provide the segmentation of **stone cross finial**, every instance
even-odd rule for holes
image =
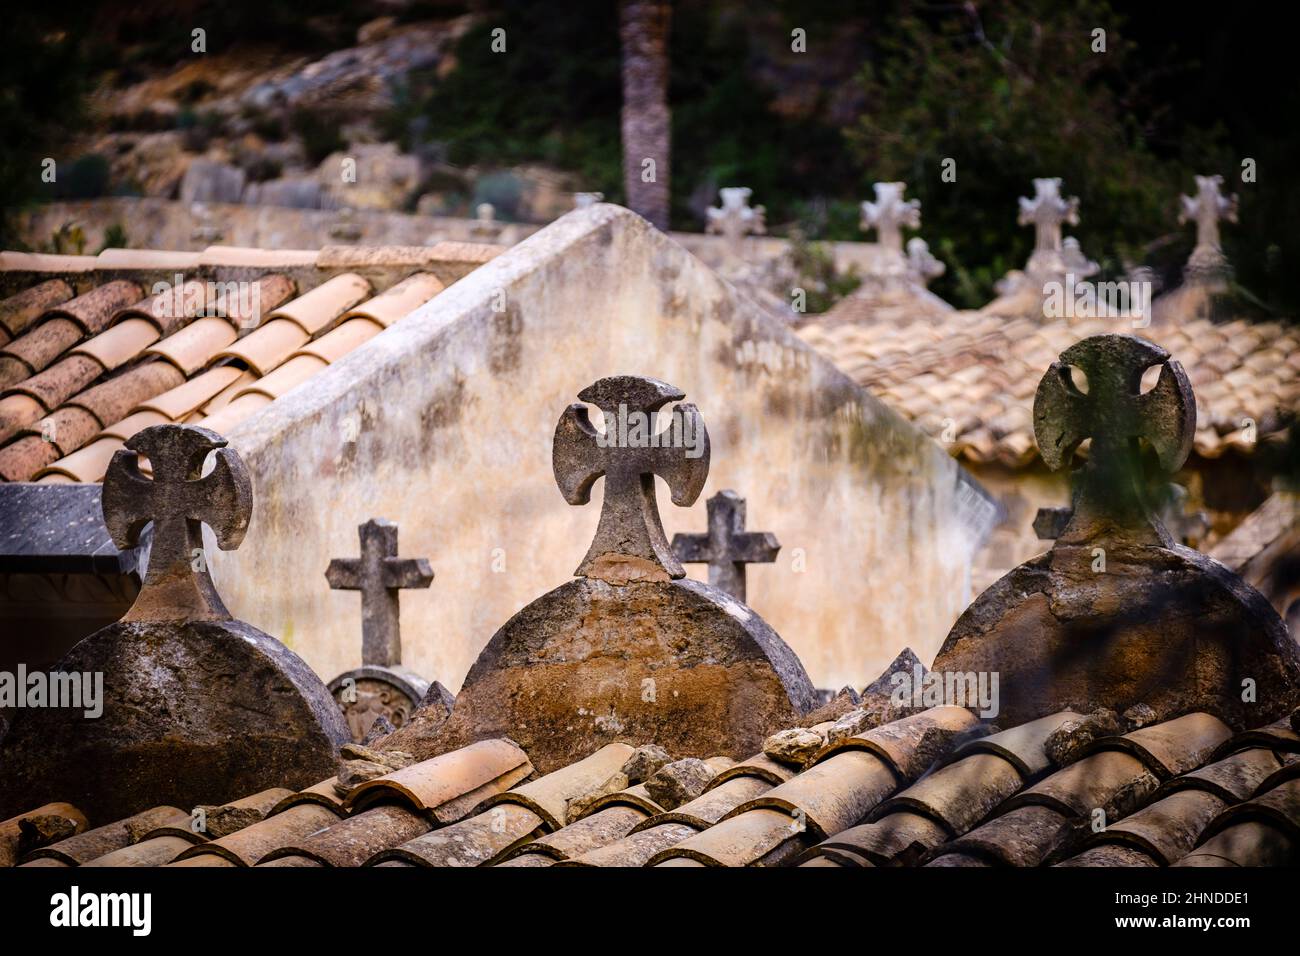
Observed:
[[[920,228],[920,200],[903,200],[906,182],[876,182],[874,187],[876,202],[864,201],[860,204],[861,216],[860,228],[865,231],[876,229],[879,246],[901,256],[903,252],[901,227]]]
[[[930,279],[943,275],[946,269],[945,264],[934,256],[929,250],[928,244],[925,240],[918,237],[913,237],[906,243],[908,273],[911,278],[922,285],[926,285]]]
[[[742,241],[746,235],[751,233],[761,235],[765,233],[765,206],[750,207],[748,203],[753,191],[747,187],[729,187],[720,189],[721,206],[708,208],[706,231],[711,234],[722,234],[726,240],[728,254],[740,258]]]
[[[1060,191],[1062,181],[1060,177],[1034,179],[1035,195],[1033,199],[1020,197],[1018,223],[1022,225],[1034,225],[1036,233],[1035,251],[1055,251],[1061,248],[1062,224],[1078,225],[1078,197],[1063,198]]]
[[[1194,220],[1197,227],[1197,245],[1218,248],[1220,243],[1219,220],[1237,223],[1238,199],[1235,194],[1225,197],[1221,192],[1223,177],[1219,175],[1206,176],[1196,176],[1197,192],[1195,198],[1184,195],[1180,196],[1179,224],[1183,224]]]
[[[213,431],[196,426],[165,424],[145,428],[126,442],[126,449],[115,453],[104,475],[102,495],[103,518],[116,546],[123,549],[137,545],[144,526],[152,521],[154,529],[146,576],[140,593],[123,621],[226,620],[231,617],[211,582],[204,553],[201,526],[205,523],[211,528],[222,551],[238,548],[250,523],[253,493],[247,470],[238,456],[226,447],[226,441]],[[139,471],[139,454],[151,462],[153,479],[146,478]],[[200,477],[210,452],[214,463],[209,475]]]
[[[676,534],[672,542],[672,550],[682,563],[707,563],[709,567],[709,584],[728,593],[744,604],[746,600],[746,563],[774,563],[781,546],[771,532],[745,532],[746,500],[731,490],[722,490],[707,501],[708,534]]]
[[[1150,494],[1144,490],[1143,466],[1137,439],[1145,439],[1155,453],[1161,470],[1168,475],[1177,470],[1189,454],[1195,431],[1196,411],[1194,396],[1184,370],[1164,349],[1134,336],[1111,334],[1090,337],[1069,348],[1049,367],[1038,387],[1034,407],[1035,434],[1044,463],[1054,471],[1066,466],[1084,438],[1092,438],[1087,463],[1081,471],[1074,498],[1074,514],[1060,536],[1061,544],[1078,544],[1112,532],[1170,547],[1170,536],[1155,516]],[[1159,380],[1147,394],[1140,391],[1144,371],[1159,364]],[[1080,369],[1086,378],[1086,391],[1075,383],[1070,367]]]
[[[401,663],[400,616],[399,589],[427,589],[435,576],[425,558],[398,559],[398,525],[383,519],[372,519],[359,526],[360,558],[332,559],[325,573],[331,589],[360,590],[362,599],[362,657],[364,665],[394,667]]]
[[[605,432],[596,431],[583,404],[570,404],[557,423],[553,444],[553,465],[556,481],[566,501],[572,505],[588,504],[593,483],[603,475],[606,481],[599,524],[589,551],[575,574],[621,584],[633,580],[665,580],[683,577],[685,573],[664,535],[655,498],[654,475],[664,478],[671,490],[673,504],[689,507],[700,495],[709,470],[710,446],[703,420],[694,404],[684,403],[673,407],[669,426],[657,433],[654,414],[667,403],[685,398],[684,392],[664,382],[639,376],[616,376],[599,380],[579,393],[579,398],[602,409]]]

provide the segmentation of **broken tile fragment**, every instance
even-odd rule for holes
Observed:
[[[773,759],[792,766],[801,766],[819,751],[826,742],[821,734],[805,728],[793,728],[781,731],[767,738],[763,747],[764,753]]]
[[[1044,750],[1054,766],[1063,767],[1078,759],[1086,747],[1099,738],[1120,735],[1124,730],[1117,715],[1112,710],[1101,708],[1085,716],[1069,719],[1049,735],[1044,743]]]
[[[630,784],[638,784],[643,782],[651,776],[660,768],[671,761],[671,756],[663,748],[653,744],[649,744],[637,748],[622,768],[622,772],[626,775]]]
[[[686,758],[662,766],[645,781],[646,790],[654,801],[667,810],[672,810],[700,795],[716,775],[716,771],[700,758]]]

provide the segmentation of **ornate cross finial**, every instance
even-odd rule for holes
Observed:
[[[928,284],[929,280],[942,275],[946,269],[945,264],[934,256],[929,250],[928,243],[919,237],[913,237],[906,243],[907,253],[907,265],[909,277],[923,286]]]
[[[903,200],[906,182],[876,182],[874,187],[876,202],[864,201],[860,204],[861,216],[860,228],[865,231],[876,229],[879,245],[888,251],[903,255],[901,227],[920,228],[920,200]]]
[[[371,519],[359,526],[360,558],[331,560],[325,574],[331,589],[360,590],[362,599],[362,657],[364,665],[394,667],[401,663],[400,616],[399,589],[427,589],[435,576],[425,558],[398,559],[398,525],[383,519]]]
[[[222,620],[231,618],[209,578],[200,527],[204,522],[212,529],[221,550],[235,550],[243,540],[252,513],[252,489],[247,470],[238,455],[226,448],[226,440],[211,430],[188,425],[162,424],[143,429],[126,442],[126,449],[115,453],[105,473],[101,498],[105,522],[115,544],[123,549],[137,545],[144,526],[152,521],[154,528],[147,573],[140,593],[123,621]],[[141,474],[137,455],[143,455],[152,463],[152,481]],[[206,477],[199,477],[210,452],[215,465]]]
[[[774,563],[781,546],[771,532],[745,532],[746,501],[732,490],[722,490],[707,501],[708,534],[676,534],[672,542],[672,550],[682,563],[707,563],[709,567],[709,584],[730,594],[744,604],[746,600],[746,563]]]
[[[579,398],[602,409],[605,432],[596,431],[583,404],[570,404],[558,422],[553,441],[553,465],[556,481],[566,501],[572,505],[588,504],[592,486],[598,477],[605,476],[604,498],[598,527],[589,551],[575,574],[619,584],[634,580],[666,580],[686,575],[664,535],[655,498],[654,475],[658,475],[668,483],[674,505],[690,506],[700,495],[709,470],[710,444],[703,420],[694,404],[684,403],[673,407],[669,426],[656,432],[656,412],[667,403],[685,398],[684,392],[662,381],[639,376],[617,376],[601,379],[579,393]]]
[[[1160,347],[1131,335],[1108,334],[1090,337],[1067,349],[1048,369],[1038,387],[1034,408],[1035,434],[1044,463],[1054,471],[1069,463],[1082,440],[1092,438],[1087,463],[1079,474],[1074,497],[1074,512],[1058,543],[1077,544],[1110,534],[1170,546],[1173,540],[1155,516],[1155,504],[1147,490],[1138,440],[1146,439],[1166,476],[1178,470],[1190,452],[1197,417],[1194,396],[1183,368]],[[1143,372],[1155,365],[1161,366],[1157,383],[1149,392],[1141,393]],[[1086,390],[1075,384],[1070,367],[1080,369],[1086,378]]]
[[[1020,196],[1018,223],[1022,225],[1034,225],[1036,233],[1035,251],[1055,251],[1061,248],[1062,224],[1078,225],[1078,197],[1066,199],[1061,196],[1061,178],[1034,178],[1035,194],[1033,200]]]
[[[721,206],[708,208],[706,231],[711,234],[722,234],[726,240],[728,255],[739,258],[741,254],[741,244],[745,236],[750,233],[761,235],[765,233],[765,206],[749,207],[748,202],[753,190],[747,187],[729,187],[720,189]]]

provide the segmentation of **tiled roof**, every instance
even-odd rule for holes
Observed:
[[[864,318],[849,298],[823,316],[811,317],[798,333],[858,382],[947,446],[952,454],[977,463],[995,462],[1012,467],[1026,466],[1037,457],[1032,421],[1033,396],[1043,372],[1066,348],[1085,337],[1105,332],[1131,332],[1164,347],[1183,365],[1195,390],[1198,410],[1194,449],[1202,457],[1215,458],[1232,449],[1252,453],[1256,441],[1283,427],[1300,402],[1300,332],[1286,323],[1234,321],[1219,324],[1204,318],[1160,321],[1160,301],[1152,327],[1134,330],[1131,319],[1041,319],[998,302],[979,312],[964,311],[904,321],[884,321],[874,314]]]
[[[793,766],[763,754],[738,762],[719,757],[705,762],[712,778],[702,793],[676,807],[660,805],[645,782],[627,786],[632,746],[616,743],[544,776],[535,776],[524,752],[507,740],[485,740],[378,777],[341,796],[334,778],[296,794],[272,790],[206,812],[207,830],[193,828],[190,814],[165,806],[67,838],[67,828],[85,830],[77,808],[55,803],[24,817],[65,820],[42,831],[66,836],[33,846],[37,829],[16,819],[0,823],[0,851],[23,855],[28,866],[356,866],[990,866],[1242,866],[1295,863],[1300,857],[1300,737],[1285,720],[1237,735],[1213,715],[1194,713],[1085,744],[1055,765],[1048,739],[1069,730],[1080,716],[1066,711],[989,735],[968,709],[938,706],[868,730],[855,730],[841,719],[814,728],[829,741],[802,765]]]
[[[224,433],[428,301],[453,280],[495,254],[494,247],[446,242],[430,249],[332,248],[311,252],[216,247],[199,254],[110,249],[96,258],[0,253],[0,277],[25,276],[33,283],[0,301],[0,480],[49,483],[100,481],[114,452],[139,429],[166,422],[197,423]],[[222,277],[189,278],[181,287],[150,296],[151,280],[172,270],[212,270],[247,276],[246,295],[225,291]],[[259,304],[259,315],[242,315],[254,301]]]

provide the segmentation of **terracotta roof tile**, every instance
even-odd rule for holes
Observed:
[[[484,740],[362,783],[349,794],[344,805],[348,811],[358,810],[382,801],[401,801],[414,811],[431,814],[441,822],[449,822],[465,814],[444,814],[439,812],[444,806],[457,804],[468,794],[479,795],[474,805],[511,787],[532,773],[532,766],[524,752],[515,744],[504,740]]]
[[[352,273],[345,273],[333,277],[320,285],[277,308],[266,317],[268,321],[284,318],[295,322],[309,335],[315,335],[327,328],[337,319],[371,295],[372,288],[369,282],[362,277]]]
[[[52,279],[33,286],[0,301],[0,343],[19,336],[44,313],[68,301],[73,295],[73,288],[62,279]]]
[[[214,855],[226,863],[238,866],[253,866],[269,853],[337,822],[338,815],[329,808],[313,803],[300,803],[226,836],[188,848],[175,859],[176,864]],[[216,861],[204,860],[198,865],[211,865]]]
[[[74,347],[70,356],[84,355],[94,358],[105,371],[111,371],[124,364],[159,339],[159,329],[147,319],[131,317],[119,322],[106,331]]]
[[[634,826],[646,820],[646,812],[634,807],[621,805],[606,807],[556,831],[542,836],[511,851],[499,865],[514,866],[539,864],[522,858],[536,856],[555,862],[571,859],[605,847],[627,836]]]
[[[320,865],[334,867],[360,866],[381,850],[404,843],[430,830],[431,823],[424,815],[404,806],[386,805],[369,809],[300,838],[289,840],[258,858],[260,865],[293,857],[300,857]],[[327,815],[330,810],[301,803],[298,808],[309,808]]]
[[[253,381],[235,393],[233,401],[251,393],[264,395],[272,399],[278,398],[307,380],[327,365],[326,361],[314,355],[302,354],[292,358],[267,375]]]
[[[71,319],[57,317],[43,321],[34,328],[7,345],[0,353],[0,387],[12,386],[26,378],[45,369],[61,355],[79,341],[83,333],[81,327]]]
[[[309,336],[298,324],[287,319],[275,319],[262,325],[214,357],[214,361],[229,359],[240,361],[259,375],[265,375],[283,362],[308,340]]]
[[[1293,864],[1297,848],[1296,842],[1285,833],[1263,822],[1253,820],[1240,823],[1215,834],[1186,856],[1172,865],[1176,867],[1219,866],[1287,866]]]
[[[315,356],[330,364],[337,360],[381,332],[383,327],[369,319],[355,318],[342,323],[332,330],[299,349],[293,354]]]
[[[95,482],[102,478],[114,453],[124,447],[124,441],[114,438],[100,438],[70,454],[59,459],[35,475],[35,480],[42,481],[49,479],[57,480],[61,476],[79,482]]]
[[[812,840],[787,813],[778,810],[758,808],[727,819],[714,826],[654,855],[646,865],[657,866],[682,858],[710,866],[782,865],[804,851]]]
[[[1158,801],[1108,826],[1088,839],[1083,848],[1109,843],[1126,845],[1144,852],[1160,865],[1169,865],[1186,855],[1194,846],[1205,827],[1225,807],[1225,802],[1213,794],[1198,790],[1183,790]]]
[[[172,421],[168,416],[152,410],[142,410],[133,413],[121,420],[103,429],[101,433],[103,437],[112,438],[125,442],[137,433],[147,427]]]
[[[918,858],[925,852],[944,842],[952,834],[943,825],[927,817],[904,811],[895,811],[878,821],[846,829],[810,850],[801,865],[810,865],[820,858],[828,857],[842,865],[854,866],[869,865],[880,866],[892,864],[909,856]]]
[[[37,436],[26,436],[0,449],[0,479],[9,482],[29,481],[43,468],[60,458],[58,451],[53,444]]]
[[[743,804],[727,815],[729,819],[763,807],[784,811],[807,828],[815,839],[822,839],[855,824],[894,790],[898,781],[889,764],[872,753],[856,750],[841,750],[830,755],[790,780]]]
[[[557,865],[564,866],[598,866],[643,867],[659,852],[684,841],[698,832],[695,828],[678,822],[667,822],[641,829],[635,830],[627,836],[608,845],[588,852]]]
[[[194,422],[223,435],[227,434],[240,423],[271,403],[273,399],[262,392],[245,392],[237,398],[232,399],[211,414],[199,418]]]
[[[138,403],[134,411],[150,411],[159,413],[171,421],[180,421],[209,402],[224,390],[237,383],[245,384],[255,379],[254,375],[232,366],[219,366],[208,370],[160,394]]]
[[[237,339],[236,327],[224,318],[216,317],[204,317],[194,322],[146,350],[145,354],[166,360],[187,376],[204,367]]]
[[[15,386],[13,390],[33,397],[47,410],[52,410],[72,396],[83,390],[100,376],[104,370],[103,365],[87,355],[70,355],[43,371]],[[0,430],[0,441],[6,440],[10,435]]]
[[[144,362],[121,374],[89,389],[72,398],[68,404],[89,410],[103,425],[109,425],[122,419],[141,403],[176,387],[185,380],[181,372],[166,362]]]
[[[432,273],[416,273],[391,287],[384,292],[362,303],[345,314],[344,319],[359,317],[368,318],[386,327],[401,319],[438,294],[446,286]]]
[[[152,828],[166,821],[175,819],[177,815],[188,816],[176,807],[160,806],[137,814],[124,820],[114,822],[82,833],[28,854],[26,861],[54,860],[68,866],[80,866],[114,851],[127,847],[132,841],[132,833]]]

